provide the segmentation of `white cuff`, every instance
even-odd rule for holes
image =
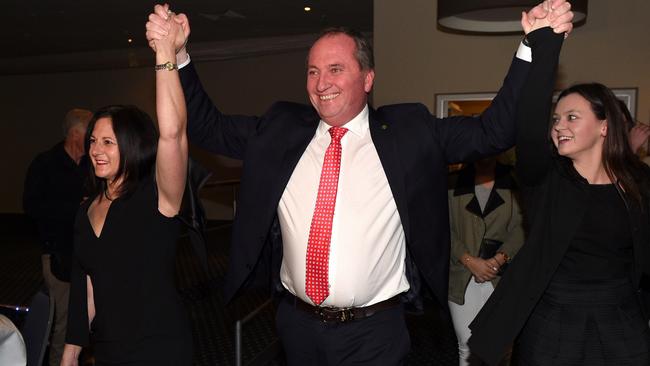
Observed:
[[[520,43],[519,47],[516,53],[516,57],[524,61],[528,62],[532,62],[532,52],[531,48],[523,44],[523,43],[524,42]]]
[[[187,53],[187,59],[182,63],[178,65],[178,69],[180,69],[188,65],[191,61],[189,53]]]

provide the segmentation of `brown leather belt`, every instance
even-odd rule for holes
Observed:
[[[313,316],[326,323],[329,322],[334,322],[343,323],[358,319],[370,317],[380,311],[394,308],[400,305],[400,297],[397,295],[389,299],[364,307],[341,308],[329,307],[320,307],[309,304],[287,292],[286,295],[295,306],[297,308]]]

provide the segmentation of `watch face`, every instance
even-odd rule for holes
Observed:
[[[165,66],[168,71],[170,71],[174,70],[174,64],[168,61],[166,64],[165,62]]]

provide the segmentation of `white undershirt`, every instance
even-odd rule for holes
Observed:
[[[330,247],[329,270],[330,296],[321,305],[338,307],[367,306],[387,299],[410,289],[405,273],[405,236],[394,199],[369,131],[368,106],[358,116],[342,127],[350,129],[341,140],[342,150],[339,180]],[[289,291],[306,302],[311,303],[305,292],[306,254],[310,226],[316,201],[320,176],[325,152],[331,141],[328,125],[321,121],[313,138],[297,164],[281,198],[278,209],[283,241],[283,258],[281,272],[282,283]]]

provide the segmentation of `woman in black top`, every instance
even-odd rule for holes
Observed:
[[[602,84],[583,84],[570,87],[560,94],[552,119],[551,136],[556,157],[545,169],[555,169],[565,184],[572,184],[583,200],[580,208],[574,211],[573,223],[564,233],[569,242],[548,240],[547,245],[565,243],[563,254],[552,275],[544,292],[520,334],[517,349],[519,365],[650,365],[650,331],[637,298],[636,286],[640,268],[636,268],[635,263],[649,260],[641,257],[649,244],[647,235],[639,240],[638,247],[645,246],[643,250],[635,251],[634,243],[635,221],[642,218],[641,225],[648,225],[647,187],[644,183],[645,169],[634,155],[628,143],[627,123],[614,94]],[[554,200],[550,210],[532,204],[529,209],[541,211],[530,215],[557,210],[574,210],[571,201]],[[525,179],[533,191],[552,181],[538,173]],[[536,222],[546,221],[545,217],[536,217]],[[562,184],[556,184],[556,188],[561,190]]]
[[[96,112],[87,129],[86,150],[92,163],[91,185],[95,193],[80,207],[75,224],[75,248],[66,343],[62,366],[76,365],[80,349],[88,344],[91,331],[94,342],[96,365],[190,365],[192,358],[189,322],[174,285],[174,261],[181,222],[177,219],[185,186],[188,154],[185,104],[177,70],[162,69],[156,72],[156,97],[159,134],[149,116],[133,106],[108,106]],[[183,37],[180,26],[170,20],[168,39],[155,41],[157,65],[175,60],[174,37]]]
[[[547,120],[554,79],[552,70],[532,69],[529,76],[546,80],[545,85],[524,91],[518,110],[517,149],[517,172],[522,189],[528,233],[527,241],[492,296],[471,325],[473,335],[469,342],[473,352],[494,365],[511,342],[519,335],[515,350],[519,365],[650,365],[650,334],[647,318],[643,316],[637,293],[650,274],[649,180],[647,170],[633,154],[629,145],[627,128],[623,113],[613,92],[601,84],[583,84],[572,86],[560,94],[549,129]],[[548,101],[545,108],[535,108],[537,97]],[[552,144],[548,146],[549,133]]]

